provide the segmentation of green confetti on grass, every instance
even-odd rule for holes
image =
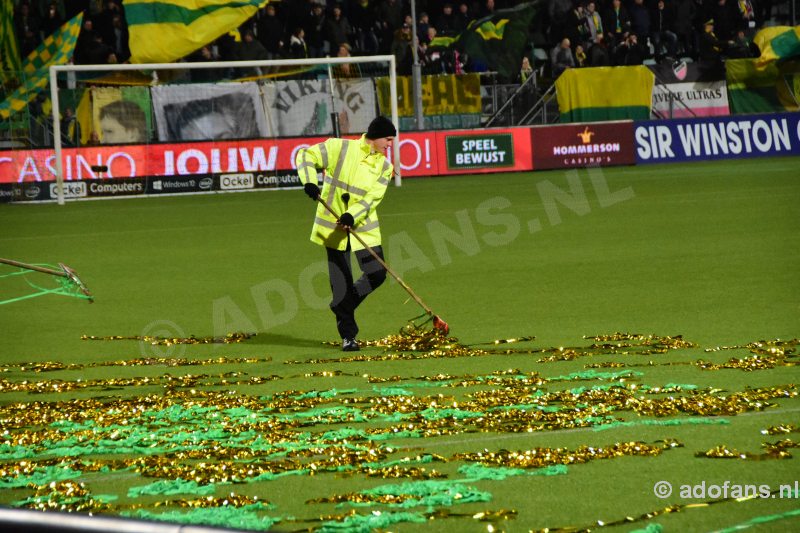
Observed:
[[[548,381],[561,381],[584,380],[591,380],[595,379],[604,380],[617,380],[635,377],[639,377],[644,375],[642,372],[629,370],[617,372],[601,372],[589,369],[584,371],[574,372],[565,376],[559,376],[548,378]]]
[[[800,509],[796,509],[784,513],[778,514],[760,516],[724,529],[717,530],[712,533],[733,533],[763,524],[800,516]]]
[[[633,530],[628,533],[663,533],[663,527],[659,524],[649,524],[646,528]]]
[[[16,460],[20,459],[31,458],[36,455],[34,451],[25,446],[14,446],[2,443],[4,444],[0,444],[0,460]]]
[[[669,426],[692,425],[726,425],[731,424],[729,420],[722,418],[675,418],[677,419],[659,420],[623,421],[617,421],[594,427],[593,431],[600,431],[624,427],[641,426]]]
[[[29,484],[40,485],[46,485],[52,482],[76,478],[82,476],[81,472],[62,466],[48,466],[38,468],[31,474],[27,476],[22,476],[0,479],[0,488],[9,488],[24,487]]]
[[[475,418],[485,416],[484,413],[477,412],[458,409],[440,409],[429,407],[419,413],[427,420],[438,420],[447,418],[462,419]]]
[[[546,476],[563,475],[568,473],[568,469],[566,465],[554,465],[539,469],[531,470],[503,467],[490,467],[475,463],[463,465],[457,471],[468,478],[463,482],[472,482],[480,480],[503,480],[509,477],[525,475],[532,476]]]
[[[200,485],[192,480],[186,481],[179,478],[174,480],[161,480],[144,486],[132,487],[128,490],[128,498],[134,498],[152,495],[165,495],[192,494],[204,496],[214,494],[216,488],[214,484],[204,485]]]
[[[210,508],[199,508],[187,512],[175,511],[169,511],[161,513],[156,513],[144,510],[138,510],[134,512],[122,512],[122,516],[152,520],[196,525],[198,524],[231,528],[254,530],[268,530],[282,519],[257,514],[257,511],[269,510],[269,506],[262,503],[256,503],[238,508],[229,506]]]
[[[413,396],[413,392],[403,388],[397,387],[387,387],[383,388],[373,387],[373,391],[382,396]]]

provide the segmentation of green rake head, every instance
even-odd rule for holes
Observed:
[[[72,284],[77,287],[79,291],[85,295],[89,303],[93,303],[93,296],[89,290],[86,286],[81,280],[78,276],[76,272],[66,265],[62,263],[59,263],[59,267],[63,270],[65,278]]]

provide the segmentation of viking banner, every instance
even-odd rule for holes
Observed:
[[[266,111],[267,125],[267,137],[332,135],[334,131],[332,117],[337,118],[341,135],[359,134],[366,131],[371,120],[375,118],[376,108],[375,89],[370,79],[334,80],[334,95],[331,96],[329,79],[323,80],[302,80],[282,81],[265,83],[263,87],[263,106]]]
[[[688,63],[681,60],[671,64],[658,64],[648,66],[655,76],[655,83],[653,91],[651,118],[679,118],[697,116],[724,116],[729,114],[728,93],[727,95],[725,68],[723,63]]]

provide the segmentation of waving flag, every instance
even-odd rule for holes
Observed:
[[[509,9],[498,10],[493,14],[471,22],[465,30],[456,39],[455,46],[473,59],[481,61],[507,79],[514,79],[519,72],[523,55],[530,35],[530,26],[541,6],[541,0],[534,0]]]
[[[65,64],[71,59],[81,27],[83,15],[81,12],[48,37],[33,51],[28,55],[22,66],[22,84],[4,101],[0,105],[0,118],[6,119],[25,108],[49,82],[49,75],[48,68],[52,65],[58,65]]]
[[[776,61],[800,56],[800,26],[791,27],[787,26],[775,26],[763,28],[754,36],[753,41],[761,51],[761,55],[758,61],[759,67],[763,67],[770,63]]]
[[[267,4],[269,0],[126,0],[124,5],[129,31],[129,46],[132,53],[130,63],[169,63],[181,58],[210,43],[227,32],[236,28],[253,16],[260,8]]]

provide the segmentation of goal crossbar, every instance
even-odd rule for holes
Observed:
[[[61,126],[58,85],[57,86],[58,74],[64,72],[131,71],[187,70],[223,68],[244,68],[286,66],[316,66],[322,64],[334,65],[384,62],[389,64],[390,92],[390,101],[392,122],[399,127],[398,114],[396,76],[396,60],[394,55],[377,55],[375,56],[366,56],[271,60],[181,63],[116,64],[94,65],[54,65],[49,67],[50,89],[52,108],[53,132],[61,132]],[[60,135],[56,134],[54,140],[57,202],[60,206],[65,203],[62,154],[62,140]],[[399,155],[400,133],[398,127],[398,133],[393,144],[392,157],[395,170],[395,185],[401,186],[401,175]]]

